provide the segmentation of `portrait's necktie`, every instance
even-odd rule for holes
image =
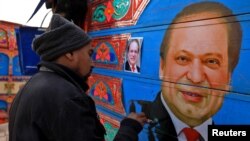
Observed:
[[[183,128],[183,131],[187,139],[187,141],[197,141],[198,140],[200,136],[199,131],[198,133],[195,129],[191,128]]]
[[[132,72],[136,71],[135,70],[135,65],[132,65]]]

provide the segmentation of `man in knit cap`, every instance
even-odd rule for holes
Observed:
[[[91,72],[93,65],[91,57],[93,51],[90,44],[92,39],[80,28],[57,14],[54,14],[47,32],[35,38],[33,42],[33,49],[40,57],[41,61],[38,66],[39,72],[33,76],[19,92],[16,96],[10,110],[9,131],[9,135],[10,141],[104,141],[105,130],[98,117],[94,101],[85,92],[89,89],[86,81]],[[120,128],[114,140],[130,141],[134,141],[138,140],[138,134],[147,120],[143,113],[138,114],[134,113],[130,113],[127,118],[123,119],[121,122]]]

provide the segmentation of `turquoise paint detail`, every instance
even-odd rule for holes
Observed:
[[[104,125],[105,128],[107,133],[105,136],[105,141],[113,141],[114,138],[118,131],[118,129],[113,127],[112,126],[110,123],[105,122]]]
[[[117,20],[118,20],[124,17],[127,13],[129,9],[131,4],[130,0],[114,0],[112,4],[114,8],[115,11],[112,17]]]
[[[93,14],[92,21],[103,22],[106,20],[106,16],[105,16],[104,12],[106,8],[106,6],[102,5],[99,6],[98,5]]]

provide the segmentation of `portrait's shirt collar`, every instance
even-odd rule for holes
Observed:
[[[189,126],[177,118],[170,109],[164,99],[162,93],[161,94],[161,100],[165,108],[169,114],[171,118],[175,128],[178,136],[178,140],[185,139],[185,135],[181,132],[183,128],[188,127],[189,127]],[[208,125],[212,125],[212,118],[210,118],[204,122],[200,125],[195,127],[194,129],[195,129],[199,132],[202,137],[203,137],[204,141],[207,141],[208,139]]]

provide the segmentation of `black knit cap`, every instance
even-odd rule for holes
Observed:
[[[52,17],[48,30],[44,33],[34,38],[32,48],[40,57],[42,61],[51,61],[61,56],[62,55],[67,53],[81,48],[85,46],[91,41],[91,37],[86,34],[82,29],[73,23],[69,21],[60,15],[55,13]]]

